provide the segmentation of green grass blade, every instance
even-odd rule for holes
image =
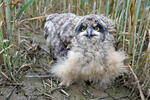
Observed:
[[[101,0],[99,2],[98,14],[99,16],[101,12]]]
[[[140,54],[141,56],[143,48],[145,40],[145,39],[147,32],[145,30],[144,34],[140,48],[139,55],[137,62],[138,65],[140,58]]]
[[[9,2],[10,4],[10,0],[4,0],[4,1],[6,5],[7,11],[6,9],[7,13],[6,15],[8,20],[7,23],[8,26],[7,26],[9,34],[7,35],[9,35],[8,38],[10,38],[10,35],[12,34],[12,30],[11,26],[12,28],[11,23],[11,18],[10,7]]]
[[[148,7],[149,1],[150,0],[146,0],[144,5],[144,9],[143,13],[142,20],[143,21],[145,17],[145,11],[149,6]]]
[[[64,0],[63,5],[64,6],[63,9],[65,13],[66,11],[66,0]]]
[[[93,10],[93,14],[95,14],[96,10],[96,1],[94,1]]]
[[[141,4],[141,0],[137,0],[136,3],[136,21],[137,21],[139,14]],[[137,22],[136,23],[137,25]]]
[[[110,9],[109,5],[110,7],[110,1],[108,0],[107,3],[106,14],[107,17],[109,13],[109,7]]]
[[[136,51],[137,45],[137,31],[136,33],[137,27],[135,25],[134,30],[134,36],[133,47],[132,51],[133,49],[132,53],[133,52],[132,65],[132,67],[135,63],[135,57],[136,53],[137,49]]]
[[[117,0],[117,6],[115,10],[116,10],[115,15],[115,20],[117,18],[119,11],[119,6],[120,0]]]
[[[1,26],[0,28],[0,52],[2,50],[3,38]]]
[[[82,15],[84,15],[84,7],[85,1],[83,0],[81,0],[81,3]]]
[[[127,6],[125,14],[125,20],[124,31],[125,33],[126,27],[127,19],[129,6],[129,1],[131,0],[127,0]]]
[[[35,0],[28,0],[28,2],[20,9],[15,18],[16,19],[20,18],[19,17],[23,12],[24,11],[29,7],[27,6],[30,6],[33,2]]]
[[[9,33],[8,34],[8,39],[11,40],[7,43],[9,44],[7,45],[4,43],[2,44],[3,46],[4,51],[6,55],[6,63],[9,70],[11,69],[11,65],[9,53],[7,48],[6,50],[7,46],[10,46],[8,45],[11,44],[12,36],[12,28],[11,21],[11,17],[10,4],[9,6],[10,0],[4,0],[4,1],[6,5],[6,10],[7,8],[6,12],[7,11],[6,15],[7,19],[7,28]]]

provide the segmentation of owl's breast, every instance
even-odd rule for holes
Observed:
[[[101,76],[101,73],[102,75],[105,71],[106,66],[105,68],[104,58],[104,54],[100,51],[98,51],[88,52],[90,51],[84,53],[84,54],[80,59],[81,63],[80,64],[81,69],[80,72],[81,77],[85,78],[90,79],[96,78],[97,76]]]
[[[90,65],[91,66],[98,66],[102,64],[103,64],[104,56],[104,52],[102,48],[98,48],[97,46],[92,46],[85,48],[87,47],[81,46],[83,47],[78,46],[77,47],[73,47],[71,50],[71,52],[74,52],[75,54],[79,54],[79,61],[81,62],[80,65],[82,67],[86,67]],[[95,63],[100,63],[98,65]]]

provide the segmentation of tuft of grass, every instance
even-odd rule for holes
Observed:
[[[28,0],[27,3],[25,3],[21,9],[20,9],[16,15],[15,20],[18,19],[21,14],[35,1],[33,0]]]

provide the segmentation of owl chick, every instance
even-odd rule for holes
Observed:
[[[110,19],[102,15],[98,16],[99,15],[93,15],[79,16],[69,13],[65,13],[63,14],[52,14],[48,16],[45,25],[44,29],[45,31],[45,38],[47,45],[50,49],[50,53],[54,60],[56,60],[56,64],[52,67],[51,71],[56,77],[60,78],[62,82],[60,84],[65,86],[69,86],[70,85],[74,82],[78,80],[90,80],[94,82],[99,81],[101,85],[102,84],[111,83],[109,82],[122,73],[127,71],[126,70],[123,66],[124,66],[124,61],[126,57],[125,53],[120,51],[116,51],[114,45],[115,41],[113,35],[111,34],[116,33],[116,24]]]

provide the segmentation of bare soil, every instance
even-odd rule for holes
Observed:
[[[23,61],[23,65],[21,66],[14,79],[11,78],[11,80],[5,79],[7,78],[2,75],[0,77],[0,100],[129,100],[131,99],[129,95],[131,94],[131,90],[125,87],[124,82],[120,81],[122,79],[119,79],[115,82],[108,88],[107,89],[97,88],[91,85],[86,84],[86,82],[77,82],[65,89],[59,89],[58,87],[59,81],[55,78],[50,77],[46,78],[41,78],[38,76],[46,76],[51,75],[49,71],[51,66],[49,65],[54,61],[51,61],[49,56],[48,49],[45,44],[44,35],[43,37],[43,32],[39,32],[41,33],[34,33],[28,38],[23,34],[21,38],[21,40],[26,40],[25,42],[21,42],[20,47],[21,45],[21,51],[22,56],[24,54],[23,59],[25,55],[26,57],[25,61]],[[27,50],[23,49],[26,48],[28,43],[30,43],[31,48]],[[134,99],[137,100],[137,99],[138,98]]]

